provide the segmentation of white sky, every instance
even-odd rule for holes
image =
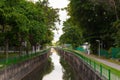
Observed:
[[[59,38],[63,33],[62,29],[63,25],[63,21],[64,21],[68,18],[67,13],[65,10],[63,11],[60,10],[59,13],[61,22],[60,26],[58,22],[56,23],[56,27],[60,29],[57,31],[54,30],[53,33],[54,31],[54,38],[53,42],[55,42],[59,40]],[[59,8],[60,9],[66,7],[68,6],[66,5],[70,2],[67,0],[48,0],[49,2],[49,6],[55,8]],[[35,1],[39,1],[37,0],[32,0]]]
[[[56,25],[56,27],[59,28],[58,33],[56,32],[58,31],[53,31],[54,33],[54,40],[52,41],[58,41],[60,36],[63,34],[62,27],[63,27],[62,24],[63,26],[63,21],[64,21],[68,18],[67,13],[65,10],[63,11],[59,10],[61,11],[59,13],[61,22],[60,26],[57,22]],[[60,9],[68,6],[66,5],[70,2],[67,0],[49,0],[50,6],[54,7],[52,8],[58,8]]]

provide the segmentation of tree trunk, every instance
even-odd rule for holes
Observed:
[[[8,54],[8,48],[9,46],[8,39],[6,39],[5,44],[5,49],[4,53],[7,54]]]
[[[5,25],[3,25],[2,29],[2,33],[6,32],[5,31]]]
[[[16,47],[14,47],[14,52],[15,54]]]
[[[8,50],[9,44],[8,39],[6,39],[5,44],[5,48],[4,52],[6,56],[6,64],[8,61]]]
[[[116,20],[119,20],[117,9],[116,3],[115,0],[112,0],[114,7],[116,16]]]
[[[35,46],[32,46],[32,51],[34,54],[35,50]]]
[[[36,52],[37,46],[35,44],[35,54]]]
[[[26,50],[26,54],[29,55],[29,53],[28,46],[25,47]]]
[[[22,54],[22,45],[20,43],[19,50],[19,56],[23,55]]]

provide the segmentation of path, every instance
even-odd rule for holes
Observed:
[[[100,62],[104,64],[109,66],[118,70],[120,70],[120,65],[115,63],[110,62],[105,60],[101,60],[103,59],[93,57],[95,60]]]
[[[84,54],[79,51],[75,51],[78,52],[79,52],[79,53],[88,57],[102,63],[111,67],[120,71],[120,65],[112,62],[110,62],[104,59],[99,58],[95,56]]]

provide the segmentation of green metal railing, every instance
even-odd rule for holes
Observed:
[[[75,53],[73,54],[79,57],[81,59],[88,65],[94,69],[94,71],[98,72],[100,75],[100,76],[104,76],[107,80],[120,80],[120,76],[118,75],[117,75],[109,69],[105,67],[99,63],[94,60],[91,59],[85,56],[84,56],[81,54],[77,52],[72,50],[65,49],[63,50],[67,51]]]
[[[6,59],[0,59],[0,68],[3,68],[10,65],[18,63],[23,61],[28,60],[41,55],[46,53],[51,49],[45,49],[47,50],[42,50],[39,52],[29,54],[21,55],[23,56],[18,56],[10,58],[10,57]]]

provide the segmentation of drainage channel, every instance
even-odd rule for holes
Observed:
[[[70,66],[69,66],[67,62],[62,59],[56,51],[52,48],[51,50],[51,54],[47,62],[41,66],[40,66],[35,70],[23,78],[22,80],[76,80],[74,74],[74,72]]]

